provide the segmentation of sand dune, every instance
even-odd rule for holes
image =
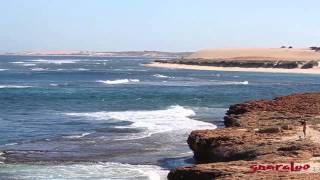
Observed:
[[[309,49],[298,49],[292,48],[294,49],[282,48],[249,48],[225,49],[207,49],[196,52],[185,58],[188,59],[204,59],[227,60],[274,60],[295,61],[320,61],[320,53]]]

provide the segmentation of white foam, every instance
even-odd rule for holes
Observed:
[[[214,84],[221,85],[247,85],[250,83],[247,81],[239,81],[241,82],[233,81],[212,81],[216,83]]]
[[[3,88],[1,89],[6,88],[30,88],[34,86],[27,86],[13,85],[0,85],[0,88]]]
[[[83,133],[80,135],[75,135],[65,136],[65,138],[76,139],[78,139],[86,136],[92,134],[90,133]]]
[[[93,61],[102,62],[109,62],[111,60],[95,60]]]
[[[46,68],[32,68],[31,71],[45,71],[49,69]]]
[[[19,144],[17,143],[9,143],[5,144],[5,146],[11,146]]]
[[[39,59],[35,60],[29,60],[32,62],[46,64],[73,64],[79,62],[79,60],[70,60],[72,59],[68,60],[69,59],[63,60],[54,60],[42,59]]]
[[[5,155],[4,154],[1,150],[0,152],[0,164],[3,164],[3,160],[4,162],[6,158],[1,155]],[[1,166],[0,168],[1,170]]]
[[[248,85],[250,83],[247,81],[242,81],[244,82],[239,82],[239,84]]]
[[[28,67],[32,66],[36,66],[36,64],[27,63],[25,64],[21,64],[24,66]]]
[[[138,79],[129,79],[130,82],[140,82],[140,80]]]
[[[0,71],[7,71],[9,69],[0,69]]]
[[[168,170],[164,170],[160,167],[155,165],[136,165],[117,163],[109,162],[105,162],[107,163],[85,164],[56,165],[43,165],[21,164],[3,164],[0,169],[0,174],[3,173],[10,175],[11,178],[16,179],[25,179],[29,180],[38,179],[111,179],[139,179],[160,180],[165,180],[168,173]]]
[[[79,68],[75,70],[82,71],[89,71],[89,69],[82,68]]]
[[[143,129],[142,133],[133,134],[127,139],[134,139],[147,137],[153,134],[166,132],[171,131],[177,131],[183,133],[190,132],[195,129],[213,129],[217,127],[210,123],[200,121],[192,119],[191,116],[195,115],[195,111],[179,106],[172,106],[165,110],[138,111],[127,111],[113,112],[109,112],[101,111],[103,112],[81,113],[65,113],[70,116],[84,117],[91,120],[103,120],[107,121],[114,120],[125,121],[129,121],[133,123],[125,126],[119,126],[115,128],[128,128]]]
[[[118,80],[104,80],[106,81],[102,80],[98,80],[97,82],[107,84],[111,84],[109,85],[116,84],[124,84],[132,82],[140,82],[140,80],[138,79],[120,79]]]
[[[17,64],[24,64],[26,62],[18,61],[16,62],[12,62],[10,63]]]
[[[59,86],[59,84],[53,83],[48,84],[51,86]]]
[[[159,78],[174,78],[172,77],[167,76],[165,75],[159,74],[155,74],[152,76]]]

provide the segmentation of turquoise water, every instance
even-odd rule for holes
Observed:
[[[223,116],[229,105],[253,99],[271,98],[277,96],[297,92],[311,92],[320,90],[320,80],[318,75],[224,72],[183,70],[161,69],[142,66],[143,63],[164,58],[126,57],[98,58],[94,57],[50,57],[0,56],[0,151],[5,152],[6,160],[0,157],[5,164],[0,165],[0,179],[10,178],[15,179],[85,179],[89,178],[102,179],[158,179],[165,178],[168,169],[185,164],[192,163],[192,155],[186,143],[187,136],[193,129],[211,129],[223,126]]]

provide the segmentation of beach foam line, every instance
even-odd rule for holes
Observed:
[[[211,123],[195,120],[190,117],[195,116],[195,112],[191,109],[176,105],[163,110],[152,110],[148,111],[144,110],[138,111],[127,111],[111,112],[103,111],[99,112],[77,113],[66,113],[65,115],[78,117],[82,117],[88,120],[111,121],[117,120],[120,121],[128,121],[133,123],[129,125],[119,126],[114,127],[117,128],[129,128],[138,129],[142,130],[142,132],[130,134],[130,137],[125,137],[126,140],[131,139],[137,139],[151,136],[153,134],[166,132],[173,131],[183,133],[188,133],[196,129],[214,129],[217,127]]]
[[[138,79],[119,79],[117,80],[99,80],[95,82],[97,82],[111,85],[114,84],[124,84],[132,82],[137,83],[135,82],[140,82],[140,80]]]
[[[168,170],[165,170],[158,166],[154,165],[135,165],[112,162],[108,162],[104,163],[94,163],[62,165],[47,165],[25,164],[2,164],[0,168],[0,174],[3,173],[14,179],[61,179],[61,177],[68,179],[142,179],[157,180],[166,179],[167,173],[168,175]]]

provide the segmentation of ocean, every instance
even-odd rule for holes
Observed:
[[[149,179],[154,180],[165,179],[169,169],[179,166],[193,164],[192,153],[186,142],[188,135],[192,130],[201,129],[212,129],[223,127],[223,116],[230,105],[248,100],[269,98],[299,92],[309,92],[320,91],[320,75],[312,75],[232,72],[181,70],[146,67],[144,63],[162,59],[170,59],[170,57],[115,57],[39,56],[0,56],[0,179],[126,179]]]

